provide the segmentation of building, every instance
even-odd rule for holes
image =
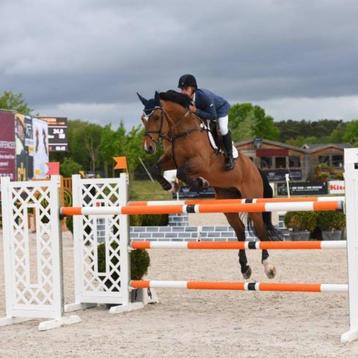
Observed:
[[[271,182],[278,182],[285,181],[285,174],[289,174],[292,181],[307,181],[313,174],[318,164],[324,163],[333,168],[343,169],[344,148],[350,147],[350,145],[340,144],[323,144],[305,145],[302,147],[298,147],[274,141],[257,138],[255,139],[243,141],[236,144],[237,149],[244,153],[252,159],[256,165],[266,173]]]

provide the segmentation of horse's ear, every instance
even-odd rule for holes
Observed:
[[[137,92],[136,92],[139,99],[144,106],[146,106],[148,102],[148,100],[146,99]]]
[[[155,106],[160,106],[160,95],[158,91],[155,91],[154,102],[155,102]]]

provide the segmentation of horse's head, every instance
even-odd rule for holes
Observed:
[[[161,138],[162,134],[163,127],[164,117],[163,111],[161,107],[159,93],[156,91],[153,99],[148,100],[143,97],[138,93],[137,94],[140,100],[144,106],[143,114],[141,118],[145,129],[144,140],[144,150],[148,153],[152,154],[156,152],[156,147]]]

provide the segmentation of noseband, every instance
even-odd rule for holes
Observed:
[[[163,125],[164,121],[164,117],[165,115],[164,110],[160,107],[155,107],[152,112],[148,115],[146,115],[145,113],[144,118],[148,121],[153,112],[158,109],[161,111],[160,121],[160,125],[159,130],[145,131],[144,134],[145,137],[149,137],[155,144],[158,144],[159,143],[161,139],[168,139],[165,137],[167,136],[162,134]],[[152,134],[158,134],[158,138],[156,141],[152,136]]]

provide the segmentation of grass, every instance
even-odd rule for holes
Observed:
[[[168,200],[172,199],[171,195],[167,192],[161,188],[158,182],[144,181],[135,180],[130,182],[129,189],[129,199],[132,200]]]

